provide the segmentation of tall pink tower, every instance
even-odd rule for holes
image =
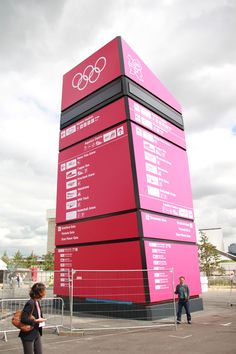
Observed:
[[[194,220],[191,186],[185,140],[184,127],[180,104],[121,37],[117,37],[65,74],[63,78],[62,106],[60,129],[57,193],[55,269],[62,272],[68,269],[85,270],[129,270],[134,269],[139,272],[135,284],[135,292],[132,282],[126,285],[127,291],[121,294],[118,286],[110,290],[109,295],[104,295],[104,289],[107,285],[105,279],[101,289],[90,290],[90,297],[104,302],[109,301],[142,306],[144,317],[156,319],[156,308],[165,308],[165,304],[173,300],[173,292],[170,268],[174,269],[175,285],[179,276],[184,274],[191,291],[191,311],[202,309],[200,278]],[[87,281],[82,275],[75,278],[74,297],[86,301],[88,297],[86,293]],[[65,297],[68,295],[68,279],[61,277],[57,272],[55,278],[55,294]]]

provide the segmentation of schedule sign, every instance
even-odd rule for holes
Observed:
[[[131,167],[129,146],[127,130],[127,124],[124,123],[114,128],[73,146],[59,153],[59,157],[57,195],[57,203],[56,222],[61,223],[72,220],[80,219],[104,214],[132,209],[135,209],[135,200]]]
[[[58,295],[68,296],[68,279],[66,275],[71,268],[75,269],[74,276],[74,297],[82,297],[86,299],[99,299],[138,302],[145,302],[145,295],[142,271],[142,265],[140,249],[140,245],[138,241],[129,242],[107,243],[88,246],[57,248],[55,254],[55,268],[58,272],[55,272],[55,285],[54,292]],[[135,269],[135,271],[123,271],[128,270]],[[100,270],[109,270],[104,272]]]
[[[193,212],[192,197],[187,157],[186,151],[159,137],[135,124],[132,124],[132,131],[136,165],[139,193],[141,208],[189,219],[193,219]]]
[[[199,276],[198,253],[198,249],[196,245],[192,245],[162,242],[145,241],[145,250],[146,254],[147,268],[154,270],[148,272],[149,287],[151,302],[168,300],[172,300],[173,298],[172,272],[170,271],[173,266],[174,270],[174,287],[179,283],[179,276],[184,275],[187,283],[190,288],[190,296],[198,295],[201,293],[201,289]]]

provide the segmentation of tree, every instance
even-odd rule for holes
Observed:
[[[207,236],[204,232],[200,231],[201,236],[199,244],[199,251],[200,265],[201,271],[205,272],[207,276],[211,275],[216,271],[222,274],[222,268],[220,265],[221,259],[219,254],[215,246],[209,242],[209,240]]]
[[[24,259],[20,251],[18,250],[13,257],[12,261],[13,265],[17,268],[18,267],[24,267],[25,264]]]
[[[33,250],[30,255],[27,258],[26,256],[25,263],[25,267],[27,268],[31,268],[33,266],[37,265],[37,257],[33,252]]]
[[[6,263],[8,265],[10,262],[10,260],[8,256],[6,251],[4,251],[4,253],[2,257],[1,256],[2,261]]]
[[[44,261],[43,266],[43,270],[47,271],[50,270],[54,270],[54,254],[52,252],[48,252],[47,254],[42,256],[42,257]]]

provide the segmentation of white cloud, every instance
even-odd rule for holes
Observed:
[[[236,148],[236,137],[229,129],[221,128],[215,128],[191,134],[187,137],[189,162],[191,175],[194,203],[196,222],[200,228],[222,227],[224,236],[228,239],[225,239],[227,245],[232,242],[236,242],[236,224],[235,220],[236,210],[235,200],[236,190],[235,178],[236,174],[235,154]]]

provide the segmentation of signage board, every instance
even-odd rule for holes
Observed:
[[[74,290],[73,292],[75,297],[81,297],[88,300],[97,299],[131,302],[145,302],[145,297],[144,284],[142,270],[142,265],[139,241],[123,242],[107,243],[77,247],[70,247],[56,248],[55,253],[55,278],[54,293],[60,296],[68,296],[68,272],[72,267],[74,271],[73,283],[74,281]]]
[[[143,233],[144,237],[160,239],[180,241],[189,242],[196,242],[196,233],[194,221],[177,218],[169,217],[165,215],[147,212],[141,212]]]
[[[146,130],[137,125],[132,123],[132,130],[134,150],[138,184],[140,203],[141,208],[144,209],[193,220],[193,211],[191,187],[187,156],[186,151]]]
[[[127,44],[121,37],[116,37],[111,41],[65,74],[63,78],[62,101],[61,111],[65,110],[77,102],[83,99],[105,85],[113,81],[120,76],[126,76],[166,103],[176,111],[181,113],[181,106],[174,97],[147,66]]]
[[[83,118],[65,128],[60,131],[59,144],[59,151],[81,141],[110,127],[122,121],[126,120],[125,104],[125,100],[122,98],[98,110],[90,115]]]
[[[135,101],[130,98],[128,98],[129,105],[130,119],[136,123],[143,126],[145,128],[150,130],[154,133],[175,144],[185,149],[186,149],[185,135],[183,130],[177,127],[168,121],[159,116],[139,103]]]
[[[55,242],[56,246],[63,245],[82,244],[94,242],[107,241],[122,239],[136,238],[139,236],[137,214],[133,212],[132,213],[128,213],[93,219],[83,220],[77,222],[62,224],[56,226],[55,238]]]
[[[173,300],[173,292],[176,286],[179,282],[179,277],[184,276],[190,289],[190,296],[198,296],[201,292],[200,277],[198,261],[198,249],[196,245],[164,242],[145,241],[145,248],[147,268],[153,270],[148,272],[150,298],[151,302],[170,300]],[[174,284],[172,284],[172,269],[174,272]]]
[[[125,75],[156,96],[179,112],[181,112],[181,106],[174,97],[165,87],[155,75],[140,58],[128,45],[123,39],[121,39],[122,45],[122,49],[125,71]]]
[[[56,223],[60,223],[117,212],[134,209],[135,207],[135,201],[128,136],[127,125],[128,124],[124,123],[64,150],[59,153],[57,193]]]
[[[71,106],[72,105],[113,80],[117,77],[121,75],[121,68],[119,52],[119,42],[117,38],[115,38],[72,69],[63,76],[62,102],[61,109],[62,111]]]

